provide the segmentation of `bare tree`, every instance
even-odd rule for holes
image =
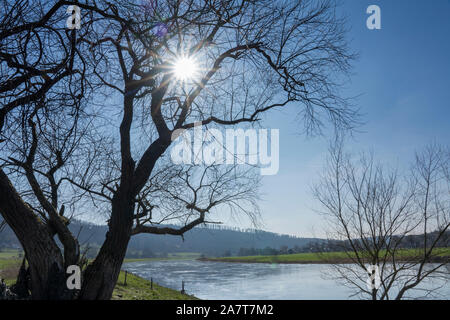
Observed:
[[[67,219],[63,216],[65,208],[58,205],[57,188],[55,175],[65,161],[69,148],[73,143],[74,129],[79,108],[79,102],[84,93],[84,70],[77,62],[76,32],[67,30],[63,27],[66,17],[62,10],[65,3],[61,1],[52,4],[24,1],[9,2],[2,0],[0,28],[0,65],[0,99],[2,107],[0,111],[0,130],[2,163],[0,169],[1,193],[0,210],[5,220],[18,237],[26,253],[32,280],[32,289],[34,297],[49,298],[65,297],[63,284],[65,279],[65,265],[74,264],[78,261],[78,244],[67,229]],[[15,180],[16,186],[22,188],[26,180],[31,189],[20,194],[12,184],[11,179]],[[53,238],[57,234],[64,246],[64,257]],[[64,119],[60,115],[65,106],[64,115],[68,112],[75,115]],[[34,202],[29,201],[32,194]],[[55,143],[58,138],[62,143]],[[40,138],[42,145],[37,144]]]
[[[449,179],[446,174],[450,161],[448,150],[436,145],[431,145],[418,154],[409,174],[404,178],[395,170],[389,170],[374,161],[374,156],[362,156],[356,160],[344,152],[342,139],[331,146],[327,169],[322,178],[322,182],[314,188],[315,196],[323,206],[323,213],[329,226],[327,230],[330,239],[337,248],[345,254],[345,263],[329,262],[333,264],[332,274],[347,286],[355,289],[355,295],[366,295],[374,300],[404,299],[415,288],[415,298],[422,291],[423,297],[433,295],[439,287],[446,284],[449,279],[448,267],[449,257],[444,252],[449,245],[450,207]],[[438,281],[433,282],[436,277]]]
[[[336,15],[334,1],[188,0],[171,0],[162,2],[150,2],[145,6],[129,1],[60,1],[30,4],[24,0],[6,6],[0,37],[2,101],[2,133],[0,183],[0,212],[22,242],[31,271],[33,298],[71,298],[64,285],[64,266],[80,263],[79,244],[67,228],[70,216],[92,208],[108,217],[109,230],[97,256],[84,272],[80,299],[110,299],[131,236],[140,233],[180,235],[202,223],[215,222],[206,218],[222,210],[248,214],[253,220],[257,215],[257,180],[253,170],[239,166],[197,165],[177,166],[170,162],[168,152],[174,134],[198,125],[219,127],[256,124],[264,113],[291,104],[297,104],[307,132],[319,132],[326,118],[337,128],[353,128],[358,113],[339,94],[339,77],[346,74],[354,57],[347,48],[344,21]],[[65,7],[73,4],[82,9],[81,30],[65,30]],[[183,58],[198,66],[191,79],[180,79],[176,73],[176,65]],[[180,228],[170,228],[160,225],[174,219],[181,222]],[[56,234],[64,246],[63,254],[53,239]]]

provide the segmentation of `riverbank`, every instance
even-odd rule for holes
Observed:
[[[209,262],[217,262],[240,263],[251,263],[274,264],[319,264],[342,263],[352,263],[352,260],[350,258],[340,257],[331,257],[311,256],[311,254],[291,254],[289,255],[259,256],[230,257],[216,258],[201,258],[197,259],[198,261]]]
[[[192,295],[183,294],[179,291],[174,290],[166,287],[161,286],[155,283],[151,284],[151,282],[136,275],[127,272],[127,278],[126,285],[124,284],[125,278],[125,272],[121,271],[113,293],[112,300],[200,300]]]
[[[199,258],[198,261],[213,262],[245,263],[293,264],[344,264],[356,262],[351,258],[355,256],[350,254],[350,256],[343,252],[331,252],[327,253],[309,253],[287,254],[283,255],[261,256],[227,257],[217,258]],[[450,248],[438,248],[436,251],[436,256],[431,259],[430,262],[443,262],[450,257]],[[414,260],[414,257],[417,257],[417,250],[407,249],[397,252],[397,260],[402,260],[406,261],[410,260]]]
[[[127,280],[125,286],[125,272],[121,271],[113,293],[112,300],[199,300],[195,297],[190,295],[183,294],[179,291],[161,286],[155,283],[151,284],[151,282],[136,275],[129,273],[127,275]],[[0,278],[4,278],[8,288],[15,283],[22,259],[18,256],[17,251],[0,252]],[[158,259],[152,258],[146,259],[126,259],[123,263],[141,261],[152,261]],[[177,259],[172,257],[164,260],[175,260]]]
[[[200,257],[201,255],[200,253],[184,252],[182,253],[171,253],[166,257],[143,258],[126,258],[123,263],[136,262],[157,261],[161,261],[182,260],[194,260]]]

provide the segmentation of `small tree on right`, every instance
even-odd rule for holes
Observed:
[[[355,157],[344,152],[342,139],[338,139],[330,148],[330,154],[320,183],[314,187],[314,194],[323,207],[323,214],[326,221],[328,237],[345,253],[347,263],[331,263],[333,278],[354,290],[354,296],[365,297],[375,300],[384,300],[414,298],[424,298],[438,295],[438,289],[448,284],[450,277],[449,269],[450,183],[449,167],[450,153],[448,149],[435,144],[429,146],[417,153],[410,170],[395,170],[384,167],[375,161],[373,155]]]

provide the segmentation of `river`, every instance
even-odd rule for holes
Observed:
[[[188,294],[192,294],[200,299],[219,300],[229,300],[233,299],[246,300],[279,300],[294,300],[325,299],[329,300],[348,299],[353,291],[332,279],[331,269],[329,265],[323,264],[258,264],[211,262],[203,262],[195,260],[170,260],[166,261],[145,261],[128,263],[124,264],[123,269],[147,279],[153,278],[154,282],[179,291],[183,280],[185,284],[185,289]],[[450,299],[450,287],[447,283],[438,290],[441,298]],[[419,290],[415,295],[419,295]]]

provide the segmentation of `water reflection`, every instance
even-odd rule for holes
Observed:
[[[173,261],[155,261],[137,262],[125,264],[123,268],[147,279],[153,278],[154,281],[162,285],[173,289],[180,290],[182,281],[184,281],[186,291],[202,299],[243,299],[252,300],[271,299],[300,300],[317,299],[349,299],[352,291],[328,278],[324,278],[323,274],[331,270],[329,265],[277,264],[249,264],[193,261]],[[446,298],[450,298],[450,289],[448,285],[440,289]]]

